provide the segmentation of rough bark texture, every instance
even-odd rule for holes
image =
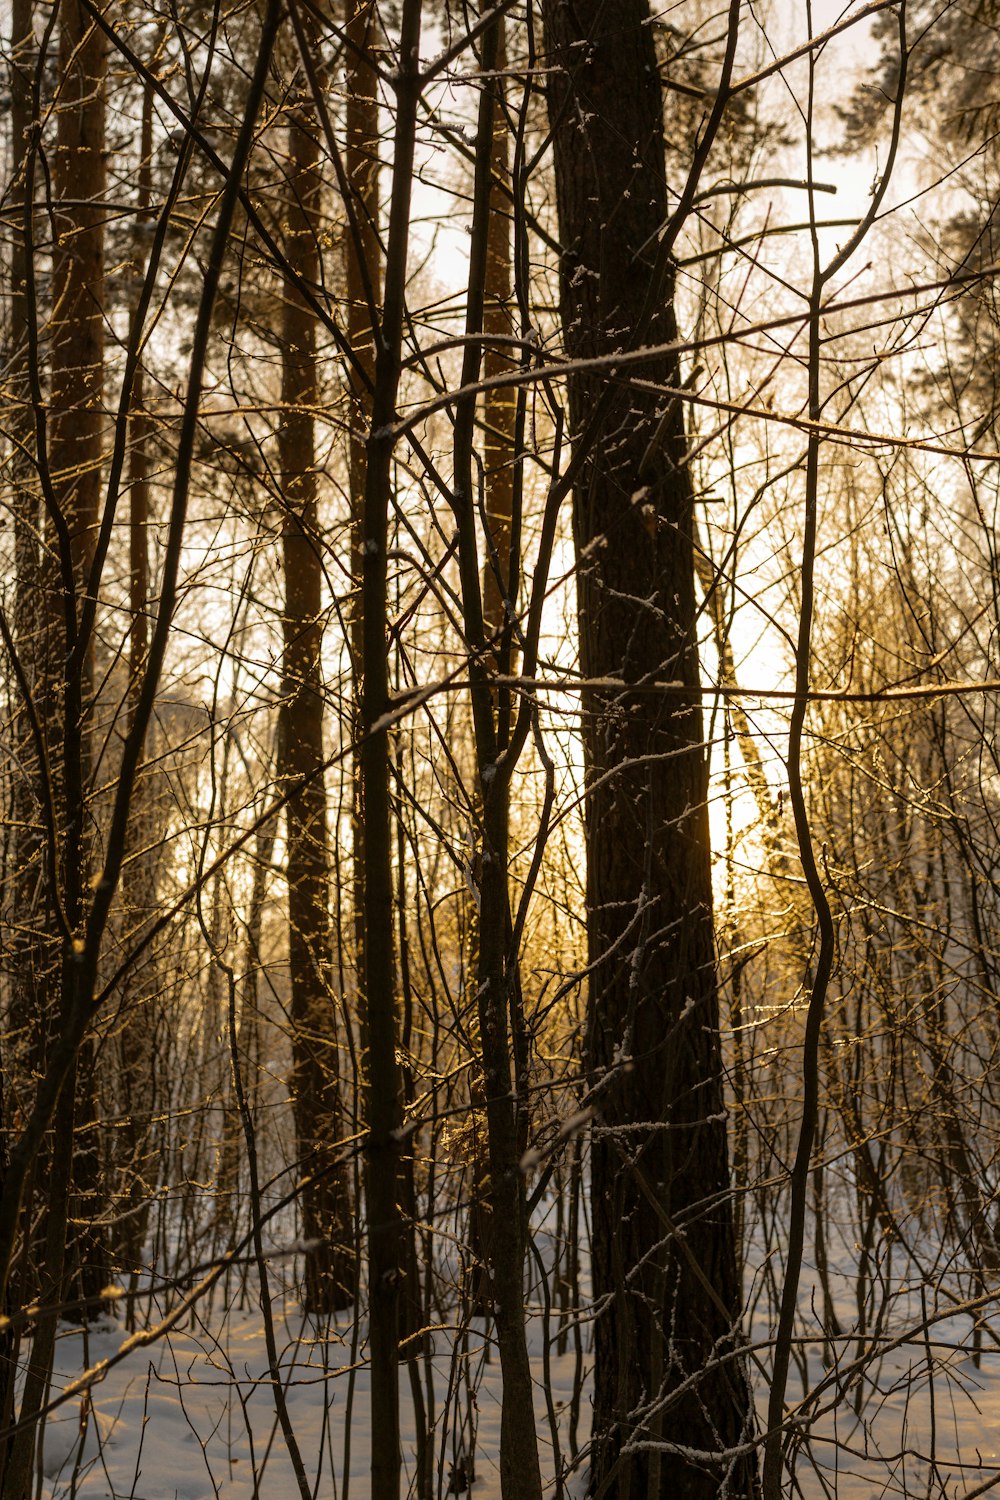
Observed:
[[[155,999],[159,992],[156,960],[143,966],[141,983],[124,983],[121,996],[122,1019],[117,1038],[116,1104],[121,1123],[112,1140],[111,1162],[116,1178],[116,1223],[111,1234],[114,1260],[128,1278],[127,1320],[131,1323],[152,1201],[146,1178],[151,1150],[151,1123],[157,1110],[159,1080],[155,1044]],[[140,362],[134,376],[128,424],[129,450],[129,613],[127,729],[133,726],[149,644],[149,565],[147,541],[151,512],[149,499],[155,424],[146,406],[145,370]],[[156,878],[150,838],[154,815],[149,777],[140,775],[136,783],[129,835],[130,856],[122,872],[122,908],[124,921],[134,932],[148,922],[156,904]],[[153,95],[148,83],[143,91],[138,178],[137,241],[134,250],[136,274],[143,263],[142,235],[152,220]],[[132,316],[138,315],[139,292],[133,297]]]
[[[305,1175],[301,1201],[303,1235],[310,1248],[305,1255],[305,1306],[313,1313],[328,1314],[353,1302],[355,1275],[347,1167],[337,1162],[340,1127],[339,1072],[330,898],[322,668],[323,570],[317,526],[318,485],[315,452],[314,414],[319,403],[315,316],[291,284],[287,285],[283,303],[282,398],[278,437],[284,510],[282,532],[285,590],[283,621],[283,695],[279,770],[283,783],[294,790],[287,812],[287,872],[293,1070],[292,1095],[298,1150]],[[308,105],[300,100],[291,110],[287,133],[286,256],[307,285],[320,280],[319,229],[322,183],[316,127]]]
[[[515,961],[509,950],[510,918],[508,901],[509,823],[506,789],[485,796],[481,852],[479,953],[478,958],[479,1023],[488,1138],[490,1224],[487,1243],[488,1273],[503,1381],[500,1448],[500,1476],[502,1500],[533,1500],[542,1493],[533,1403],[533,1385],[525,1335],[524,1261],[527,1241],[527,1217],[523,1174],[519,1165],[525,1146],[523,1124],[526,1102],[518,1085],[510,1017],[520,1003]]]
[[[491,670],[502,673],[511,671],[511,632],[505,604],[511,593],[510,563],[514,498],[514,443],[517,397],[511,387],[488,390],[483,399],[482,478],[483,523],[488,535],[482,572],[482,603],[485,640],[490,652],[487,660]],[[514,365],[510,350],[490,339],[509,337],[513,331],[511,234],[508,202],[497,189],[510,181],[510,137],[504,110],[503,72],[506,67],[506,26],[501,18],[496,27],[491,155],[491,186],[486,233],[482,329],[488,339],[483,348],[482,373],[486,380],[510,370]],[[487,1144],[479,1128],[486,1115],[482,1072],[477,1068],[471,1076],[473,1198],[470,1206],[469,1239],[475,1262],[469,1282],[470,1305],[481,1315],[489,1311],[491,1295],[486,1268],[491,1255],[492,1214]],[[478,975],[480,914],[475,903],[470,901],[468,913],[468,973]],[[494,692],[499,747],[503,749],[509,729],[509,694]]]
[[[517,955],[511,951],[512,929],[509,902],[509,771],[498,774],[497,763],[505,715],[490,688],[489,620],[478,565],[478,494],[473,456],[476,398],[470,394],[457,403],[454,430],[454,483],[465,636],[470,653],[471,703],[475,734],[481,814],[476,968],[480,1049],[488,1147],[488,1211],[484,1250],[503,1380],[500,1450],[501,1493],[505,1500],[540,1500],[542,1490],[533,1404],[533,1388],[525,1334],[524,1265],[527,1241],[525,1189],[520,1163],[524,1151],[527,1104],[523,1066],[518,1067],[516,1037],[523,1029]],[[487,299],[499,300],[505,258],[491,188],[498,152],[499,91],[497,78],[503,35],[502,21],[496,18],[483,37],[482,71],[487,81],[480,97],[466,323],[470,336],[488,328]],[[495,474],[486,478],[484,510],[497,554],[487,568],[496,579],[509,571],[512,486],[506,486],[501,426],[493,452]],[[471,393],[483,364],[479,345],[471,338],[464,350],[461,386]],[[493,608],[503,614],[506,579]]]
[[[483,571],[483,610],[488,639],[492,638],[499,671],[511,671],[510,629],[505,631],[507,601],[511,592],[510,564],[514,497],[514,445],[517,398],[513,386],[488,390],[484,398],[483,475],[485,508],[490,530],[490,544]],[[502,18],[497,25],[491,165],[492,185],[486,252],[483,330],[487,337],[483,355],[483,376],[487,381],[516,367],[517,360],[511,349],[495,341],[509,338],[514,333],[510,204],[499,188],[510,186],[510,130],[506,116],[503,74],[507,66],[506,27]]]
[[[347,328],[353,363],[349,375],[349,461],[351,517],[351,562],[354,598],[350,616],[350,645],[354,670],[356,732],[360,734],[363,645],[363,516],[368,463],[367,437],[371,427],[375,377],[375,331],[379,323],[382,285],[382,248],[379,234],[380,138],[378,82],[374,61],[381,31],[375,0],[345,0],[346,68],[346,136],[345,169],[350,196],[345,241]],[[399,1311],[399,1333],[411,1366],[422,1348],[417,1334],[425,1322],[413,1226],[416,1215],[414,1160],[417,1136],[408,1137],[413,1149],[400,1154],[399,1196],[406,1216],[401,1252],[404,1264]],[[361,756],[354,752],[353,823],[354,827],[353,906],[358,974],[364,974],[364,909],[363,810]],[[402,1078],[404,1097],[411,1083],[404,1064]],[[367,1022],[363,992],[360,1007],[362,1032]]]
[[[348,340],[356,362],[349,379],[349,445],[351,524],[351,564],[354,595],[350,640],[355,682],[355,709],[359,726],[363,647],[363,619],[361,605],[363,566],[363,512],[367,471],[367,436],[370,429],[375,373],[375,329],[378,323],[382,273],[382,257],[378,230],[380,154],[378,79],[371,62],[378,36],[374,0],[345,0],[346,64],[346,136],[345,167],[350,193],[345,241],[345,262]],[[364,878],[361,826],[363,820],[360,756],[354,755],[354,908],[358,974],[364,974],[363,938]]]
[[[422,0],[405,0],[401,19],[398,68],[394,80],[397,105],[386,265],[366,463],[362,542],[362,682],[360,763],[363,807],[361,828],[364,866],[363,928],[367,1137],[365,1155],[368,1220],[369,1349],[371,1373],[372,1500],[397,1500],[400,1483],[398,1384],[400,1285],[404,1268],[402,1224],[398,1200],[401,1111],[401,1090],[398,1060],[398,995],[395,964],[391,816],[389,785],[389,734],[385,721],[389,706],[387,619],[388,516],[392,490],[393,431],[400,377],[417,110],[420,92],[419,51]]]
[[[698,693],[690,488],[682,407],[667,396],[630,388],[611,373],[570,378],[570,412],[575,439],[588,446],[573,505],[583,676],[622,683],[584,694],[590,982],[587,1062],[598,1113],[592,1144],[594,1291],[597,1303],[592,1493],[622,1500],[697,1500],[754,1493],[755,1465],[725,1454],[747,1438],[749,1399],[738,1347],[739,1305],[729,1187],[713,936],[706,761]],[[574,358],[600,356],[637,342],[663,344],[676,337],[671,285],[649,288],[657,231],[667,217],[661,92],[646,0],[548,0],[543,9],[562,246],[562,310],[567,351]],[[677,386],[677,360],[667,357],[642,369],[644,379]],[[690,691],[638,691],[666,682]]]

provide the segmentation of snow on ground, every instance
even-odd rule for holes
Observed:
[[[257,1492],[274,1500],[299,1494],[284,1439],[277,1423],[260,1313],[232,1313],[172,1332],[151,1348],[137,1351],[92,1389],[92,1412],[80,1397],[72,1398],[48,1420],[42,1457],[42,1500],[76,1496],[89,1500],[247,1500]],[[276,1319],[282,1373],[293,1428],[315,1500],[364,1500],[370,1489],[369,1377],[362,1347],[353,1348],[351,1326],[336,1327],[323,1339],[292,1305]],[[459,1353],[447,1329],[436,1332],[432,1357],[437,1493],[443,1498],[466,1454],[469,1420],[477,1425],[473,1495],[479,1500],[499,1498],[499,1364],[484,1340],[482,1319],[468,1333],[468,1354]],[[86,1357],[79,1329],[61,1328],[53,1395],[89,1365],[114,1355],[126,1336],[124,1328],[109,1318],[88,1333]],[[566,1462],[568,1414],[575,1378],[575,1355],[551,1355],[550,1386]],[[400,1369],[403,1448],[411,1477],[415,1438],[414,1407],[406,1365]],[[543,1461],[549,1479],[555,1470],[547,1405],[541,1381],[536,1387],[536,1406]],[[583,1495],[583,1479],[579,1470],[564,1487],[567,1500]],[[540,1370],[539,1326],[533,1326],[533,1351]],[[580,1416],[581,1437],[589,1425],[589,1406]]]
[[[919,1332],[879,1358],[866,1347],[869,1362],[865,1381],[838,1395],[834,1373],[823,1368],[820,1345],[806,1345],[811,1385],[816,1386],[828,1375],[831,1383],[818,1402],[812,1404],[794,1471],[804,1496],[836,1495],[839,1500],[874,1500],[878,1497],[960,1497],[989,1479],[1000,1485],[1000,1349],[990,1343],[982,1349],[978,1368],[972,1353],[969,1320],[954,1318],[935,1325],[926,1341]],[[851,1365],[857,1354],[857,1340],[845,1337],[840,1343],[840,1365]],[[879,1342],[892,1344],[892,1334],[888,1329]]]
[[[793,1409],[811,1392],[794,1452],[794,1493],[804,1500],[960,1500],[1000,1482],[1000,1319],[991,1303],[982,1322],[978,1358],[973,1346],[974,1312],[951,1309],[974,1288],[941,1277],[936,1290],[906,1282],[901,1261],[875,1275],[860,1336],[855,1267],[841,1254],[829,1277],[840,1332],[825,1348],[809,1335],[797,1350],[787,1396]],[[90,1399],[73,1396],[49,1419],[45,1435],[39,1500],[282,1500],[294,1500],[298,1492],[275,1410],[259,1308],[225,1309],[219,1300],[146,1349],[135,1349],[92,1390]],[[291,1421],[315,1500],[366,1500],[370,1492],[369,1379],[363,1333],[346,1315],[321,1338],[291,1299],[275,1303],[276,1335]],[[500,1366],[479,1319],[468,1330],[439,1326],[419,1368],[435,1452],[435,1494],[443,1500],[467,1460],[470,1429],[476,1427],[473,1500],[498,1500]],[[529,1330],[536,1381],[536,1411],[548,1494],[557,1494],[552,1429],[555,1423],[562,1464],[571,1470],[562,1491],[567,1500],[583,1500],[586,1461],[571,1462],[570,1422],[574,1388],[583,1377],[576,1409],[579,1447],[589,1436],[589,1354],[556,1350],[557,1316],[547,1319],[537,1301]],[[122,1325],[109,1318],[86,1334],[67,1326],[60,1331],[53,1394],[102,1359],[113,1357],[127,1335]],[[760,1364],[754,1373],[761,1417],[764,1413],[772,1318],[767,1297],[758,1297],[749,1330]],[[409,1370],[400,1368],[403,1443],[408,1477],[412,1479],[416,1428]],[[815,1333],[821,1300],[816,1272],[806,1265],[798,1298],[803,1326]]]
[[[1000,1287],[971,1286],[950,1273],[923,1280],[897,1248],[895,1259],[878,1257],[869,1269],[863,1317],[859,1321],[856,1265],[842,1253],[828,1271],[832,1306],[840,1332],[826,1342],[808,1335],[796,1346],[785,1407],[801,1417],[798,1438],[790,1447],[795,1493],[805,1500],[895,1500],[959,1500],[1000,1485],[1000,1308],[990,1295],[1000,1298]],[[821,1324],[822,1288],[814,1265],[803,1265],[798,1300],[801,1324],[815,1336]],[[761,1306],[750,1325],[765,1371],[770,1357],[766,1345],[776,1320]],[[760,1426],[765,1426],[767,1386],[762,1369],[754,1370]]]

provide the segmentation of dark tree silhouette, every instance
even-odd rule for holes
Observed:
[[[714,955],[706,758],[700,707],[692,537],[692,498],[676,357],[669,350],[643,367],[641,385],[615,376],[612,352],[642,344],[669,345],[676,337],[671,266],[658,237],[668,221],[661,87],[646,0],[626,0],[612,8],[598,0],[549,0],[543,9],[561,241],[562,315],[566,350],[573,359],[609,359],[606,368],[569,377],[570,412],[579,466],[573,497],[582,673],[602,685],[584,690],[590,989],[586,1066],[597,1116],[592,1147],[594,1291],[597,1302],[592,1493],[622,1500],[717,1496],[725,1478],[729,1495],[751,1495],[755,1488],[756,1463],[738,1452],[750,1434],[751,1403],[739,1354],[739,1301],[730,1199]]]

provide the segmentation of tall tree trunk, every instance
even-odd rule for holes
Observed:
[[[28,304],[34,192],[28,178],[34,174],[28,138],[32,115],[33,78],[37,62],[32,26],[33,0],[12,0],[9,79],[11,102],[10,127],[13,152],[11,191],[10,298],[6,334],[6,354],[13,400],[5,425],[10,435],[9,463],[13,495],[14,559],[13,637],[29,689],[34,688],[34,665],[38,656],[40,568],[39,541],[41,513],[37,476],[31,458],[35,445],[29,365],[29,321],[37,310]],[[10,962],[13,994],[5,1041],[4,1067],[9,1076],[37,1023],[38,1006],[34,990],[34,962],[44,869],[37,753],[25,705],[12,715],[16,763],[28,772],[17,777],[13,790],[12,820],[14,824],[12,862],[16,876],[11,895],[12,928]]]
[[[94,682],[93,630],[81,631],[101,490],[104,311],[103,307],[104,87],[107,56],[103,37],[78,0],[61,0],[53,227],[56,248],[53,259],[48,443],[38,457],[47,471],[44,640],[36,680],[36,708],[47,733],[58,869],[47,869],[49,933],[56,933],[55,907],[59,902],[74,943],[81,942],[89,866],[89,727]],[[38,1413],[45,1400],[53,1360],[57,1306],[67,1294],[81,1298],[84,1310],[109,1279],[103,1234],[87,1224],[95,1216],[100,1175],[92,1048],[83,1042],[63,1082],[54,1117],[46,1187],[46,1222],[39,1303],[53,1307],[41,1316],[35,1330],[19,1416],[23,1424],[12,1446],[4,1493],[17,1500],[30,1492]],[[39,967],[46,985],[42,1051],[70,1024],[75,985],[75,949],[64,943],[61,963],[50,935]]]
[[[393,431],[401,373],[410,212],[420,79],[419,58],[422,0],[405,0],[401,21],[398,68],[394,76],[396,103],[392,185],[382,311],[376,343],[375,380],[367,446],[362,533],[362,674],[360,755],[362,812],[360,827],[364,866],[363,927],[366,1093],[368,1133],[366,1144],[366,1189],[368,1216],[369,1343],[371,1364],[372,1500],[398,1500],[401,1467],[398,1398],[399,1312],[402,1263],[402,1222],[398,1199],[401,1110],[400,1075],[397,1059],[398,1011],[395,963],[388,727],[385,721],[390,707],[387,626],[388,517],[392,486]]]
[[[354,598],[350,618],[356,725],[360,725],[363,646],[362,584],[363,572],[363,517],[367,470],[367,440],[370,429],[375,376],[375,331],[379,323],[382,261],[379,225],[380,136],[377,75],[372,60],[378,34],[375,0],[345,0],[346,62],[346,135],[345,168],[349,190],[345,252],[348,341],[355,360],[349,375],[349,464],[351,520],[351,572]],[[353,897],[357,973],[364,974],[363,935],[364,883],[362,781],[360,757],[356,752],[353,785],[353,824],[354,828]]]
[[[345,0],[347,48],[346,69],[346,135],[345,168],[349,191],[345,245],[348,338],[354,361],[348,375],[351,568],[353,599],[350,614],[350,650],[353,667],[355,742],[360,743],[363,719],[362,692],[364,648],[363,581],[364,515],[369,443],[375,384],[375,340],[381,311],[382,247],[379,230],[380,146],[378,80],[374,59],[380,31],[375,0]],[[411,1381],[422,1342],[416,1337],[424,1322],[414,1222],[416,1218],[415,1135],[408,1151],[399,1158],[399,1201],[405,1206],[406,1222],[401,1227],[402,1275],[398,1332],[411,1365]],[[360,751],[355,748],[352,802],[353,850],[352,891],[356,968],[359,980],[359,1017],[362,1033],[367,1035],[367,1009],[364,986],[365,886],[363,777]],[[426,1482],[425,1470],[419,1466],[418,1484]],[[400,1079],[405,1095],[409,1072]]]
[[[611,372],[569,378],[570,415],[582,462],[573,500],[583,678],[622,683],[584,692],[589,980],[587,1063],[597,1116],[592,1141],[593,1269],[596,1321],[592,1494],[623,1500],[700,1500],[755,1492],[756,1463],[736,1450],[750,1438],[752,1411],[742,1357],[720,1052],[707,805],[707,760],[700,713],[692,545],[692,499],[681,405],[668,394],[679,382],[676,359],[668,356],[643,368],[644,388],[608,387]],[[650,289],[659,231],[668,218],[661,88],[647,0],[545,0],[543,7],[560,226],[562,316],[567,353],[574,359],[604,356],[635,343],[668,344],[676,337],[671,283]]]
[[[12,38],[10,77],[13,160],[12,201],[17,210],[11,245],[11,291],[7,337],[14,403],[8,419],[11,438],[10,471],[13,501],[15,587],[14,591],[13,632],[23,677],[21,691],[33,700],[36,720],[43,728],[54,707],[52,665],[47,659],[47,611],[40,606],[47,586],[42,564],[42,508],[35,454],[35,423],[31,389],[40,376],[33,336],[40,314],[32,283],[36,150],[29,131],[35,112],[38,59],[32,28],[33,0],[15,0],[11,12]],[[56,1009],[59,974],[59,948],[54,919],[46,825],[51,814],[39,751],[26,700],[11,713],[16,764],[22,768],[12,791],[13,879],[10,902],[10,999],[4,1047],[5,1084],[22,1089],[42,1064]],[[37,1298],[39,1264],[44,1258],[44,1243],[27,1235],[11,1297],[23,1305]],[[9,1113],[3,1123],[12,1132],[13,1120]],[[4,1096],[8,1110],[16,1094]]]
[[[156,960],[153,956],[142,966],[139,986],[125,984],[122,996],[123,1018],[118,1037],[118,1085],[117,1110],[120,1120],[113,1147],[118,1160],[120,1212],[114,1247],[116,1260],[129,1277],[128,1317],[131,1321],[152,1200],[146,1174],[152,1118],[156,1112],[158,1092],[151,1013],[157,989]],[[150,518],[150,481],[154,424],[145,404],[145,369],[140,362],[134,376],[129,418],[129,601],[128,690],[126,702],[126,733],[133,727],[148,650],[149,574],[147,535]],[[148,923],[155,907],[156,883],[151,851],[152,814],[150,782],[140,774],[135,787],[134,811],[129,832],[130,856],[123,869],[122,888],[123,922],[132,937]],[[141,275],[143,234],[152,217],[153,94],[148,82],[143,88],[138,179],[137,232],[134,272],[138,282]],[[138,295],[131,311],[136,316]]]
[[[505,1500],[541,1498],[541,1482],[525,1324],[524,1273],[527,1233],[524,1175],[519,1167],[525,1144],[526,1097],[523,1061],[517,1054],[518,1031],[523,1031],[517,955],[511,951],[512,931],[509,901],[509,786],[517,750],[512,747],[502,770],[497,766],[502,751],[500,721],[509,724],[509,690],[491,692],[485,606],[478,565],[478,497],[474,477],[473,448],[476,408],[474,389],[482,364],[481,344],[474,336],[484,331],[491,248],[491,196],[499,105],[496,77],[502,22],[496,17],[484,33],[482,68],[485,78],[480,98],[466,323],[461,388],[468,393],[456,403],[454,438],[454,488],[465,635],[467,644],[481,811],[476,969],[479,1030],[489,1163],[489,1225],[485,1249],[503,1380],[500,1455],[501,1492]],[[512,487],[501,504],[507,515],[487,516],[494,543],[494,576],[502,579],[497,534],[509,560]],[[503,255],[495,237],[491,249],[498,260]],[[503,611],[504,581],[498,607]]]
[[[9,320],[6,331],[7,360],[14,403],[8,419],[11,436],[9,461],[14,513],[14,637],[26,681],[33,686],[33,664],[37,649],[39,569],[38,535],[40,515],[38,487],[30,459],[34,446],[28,362],[28,294],[32,190],[28,138],[32,109],[32,83],[36,60],[32,23],[33,0],[13,0],[11,11],[10,79],[12,160],[11,202],[21,219],[12,223]],[[5,894],[5,919],[10,916],[8,962],[11,977],[0,1071],[0,1183],[6,1179],[9,1135],[14,1125],[13,1081],[26,1075],[31,1040],[37,1033],[38,1008],[35,977],[38,942],[37,930],[43,905],[45,856],[39,811],[37,752],[24,703],[11,713],[15,764],[36,770],[16,776],[11,799],[11,890]],[[13,1420],[19,1340],[16,1324],[0,1331],[0,1425],[9,1430]],[[38,1289],[28,1284],[30,1247],[25,1245],[18,1277],[8,1290],[0,1311],[8,1315],[18,1302],[27,1305]],[[0,1493],[6,1493],[7,1464],[14,1448],[11,1438],[0,1444]]]
[[[511,386],[486,390],[483,400],[482,477],[485,524],[488,529],[482,573],[482,607],[485,638],[491,667],[498,675],[512,670],[512,628],[506,612],[512,590],[511,551],[514,499],[514,445],[517,399]],[[503,107],[505,93],[502,74],[506,66],[506,27],[502,18],[497,22],[492,114],[491,186],[486,236],[482,327],[485,338],[481,371],[486,381],[514,368],[511,350],[501,342],[513,332],[511,236],[508,201],[497,189],[510,183],[510,137]],[[470,1207],[469,1236],[475,1263],[470,1284],[471,1305],[477,1313],[487,1312],[491,1296],[486,1268],[490,1259],[492,1215],[487,1144],[480,1136],[479,1120],[485,1121],[485,1097],[481,1072],[477,1068],[472,1074],[470,1090],[473,1119],[472,1163],[473,1195]],[[468,915],[468,975],[479,975],[480,911],[471,900]],[[498,741],[505,744],[509,733],[510,692],[493,693],[494,708],[503,722],[497,725]]]
[[[61,587],[52,598],[58,617],[51,639],[60,651],[51,661],[54,672],[65,674],[56,688],[61,731],[64,838],[62,882],[69,929],[79,933],[85,920],[91,856],[91,750],[96,629],[84,621],[100,508],[105,417],[103,410],[104,308],[105,81],[107,66],[105,37],[79,0],[63,0],[60,29],[60,96],[55,174],[57,251],[53,267],[49,465],[57,505],[68,534],[68,560],[55,534],[48,543],[62,555]],[[73,1178],[74,1230],[67,1245],[68,1294],[82,1297],[82,1311],[94,1303],[108,1280],[106,1234],[92,1224],[100,1205],[100,1150],[94,1051],[90,1037],[80,1047],[76,1069],[76,1099],[72,1115],[76,1137],[67,1155]],[[60,1027],[68,1016],[70,984],[63,983]],[[57,1141],[57,1163],[64,1143]]]
[[[483,406],[483,452],[485,509],[490,533],[483,573],[483,608],[485,629],[492,643],[498,672],[510,672],[512,631],[505,611],[516,581],[511,578],[511,547],[515,496],[514,457],[517,396],[514,387],[500,386],[486,391]],[[510,186],[510,131],[504,107],[505,99],[504,75],[507,64],[506,25],[502,17],[497,23],[496,55],[491,84],[493,95],[490,209],[486,245],[483,376],[488,381],[517,367],[512,348],[503,345],[514,333],[510,205],[502,189]]]
[[[298,1152],[306,1175],[301,1200],[305,1253],[305,1305],[309,1312],[326,1315],[353,1302],[355,1282],[350,1196],[346,1164],[337,1162],[341,1117],[327,816],[322,658],[323,569],[318,528],[318,479],[315,448],[315,414],[320,398],[314,314],[290,282],[284,290],[281,412],[278,433],[284,511],[282,532],[285,596],[283,619],[283,696],[278,771],[283,784],[295,788],[287,809],[287,874],[293,1068],[292,1097]],[[307,285],[319,284],[322,182],[316,122],[305,92],[289,106],[284,250],[291,266]]]

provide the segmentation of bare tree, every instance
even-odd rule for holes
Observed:
[[[551,0],[543,9],[560,229],[563,337],[570,357],[598,367],[568,377],[574,443],[574,532],[577,551],[588,867],[589,1012],[586,1063],[590,1098],[600,1114],[592,1138],[593,1272],[597,1299],[592,1494],[624,1497],[752,1495],[756,1487],[751,1400],[740,1348],[740,1308],[729,1185],[715,964],[705,750],[699,700],[691,486],[679,385],[670,247],[679,221],[668,212],[662,99],[648,6],[640,0],[616,8]],[[645,363],[641,385],[615,373],[614,354],[644,344],[665,350]],[[720,100],[735,49],[738,8],[732,8]],[[702,132],[702,161],[717,121],[711,115]]]
[[[318,126],[304,77],[300,92],[287,106],[287,171],[285,189],[285,256],[295,279],[285,283],[281,334],[282,378],[278,441],[281,469],[283,562],[285,593],[279,777],[289,789],[286,871],[288,906],[293,1072],[291,1086],[299,1149],[305,1173],[302,1202],[303,1233],[307,1242],[305,1302],[311,1312],[327,1314],[354,1301],[353,1238],[348,1177],[338,1151],[341,1129],[337,1005],[331,922],[331,880],[328,841],[322,660],[324,568],[318,514],[319,479],[314,418],[320,402],[317,317],[299,293],[298,284],[319,285],[323,183]]]
[[[404,0],[399,46],[392,184],[384,282],[375,361],[375,383],[365,469],[362,563],[362,639],[361,794],[362,798],[364,1006],[367,1025],[367,1173],[369,1307],[372,1374],[372,1500],[396,1500],[400,1474],[398,1376],[402,1223],[397,1196],[402,1096],[398,1062],[398,997],[395,956],[389,777],[389,689],[387,625],[388,515],[392,489],[393,428],[400,380],[416,118],[420,91],[419,48],[421,24],[421,0]]]

